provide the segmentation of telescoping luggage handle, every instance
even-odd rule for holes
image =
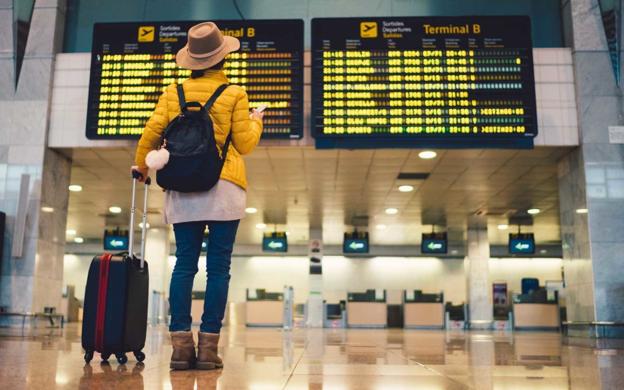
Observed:
[[[131,208],[129,230],[129,255],[134,257],[134,230],[136,207],[136,186],[138,179],[142,178],[142,174],[134,169],[132,172],[132,187]],[[145,180],[145,184],[143,210],[141,228],[142,233],[141,236],[140,265],[141,269],[144,268],[144,260],[146,236],[147,213],[148,191],[149,186],[151,183],[151,178],[148,176]]]

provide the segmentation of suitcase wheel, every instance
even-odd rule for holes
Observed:
[[[101,358],[103,362],[107,362],[110,356],[110,353],[101,353]]]
[[[120,354],[116,354],[116,357],[119,364],[123,364],[127,363],[128,359],[124,352]]]
[[[93,351],[85,351],[84,359],[87,364],[93,359],[93,355],[94,355]]]
[[[145,355],[142,351],[134,351],[134,355],[135,357],[138,362],[142,362],[144,361],[146,356]]]

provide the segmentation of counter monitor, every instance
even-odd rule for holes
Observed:
[[[188,28],[199,22],[179,22],[99,23],[94,25],[88,104],[86,136],[90,139],[138,139],[164,88],[173,83],[179,83],[189,77],[190,71],[178,68],[175,63],[175,54],[185,44]],[[303,20],[250,20],[246,21],[215,21],[223,33],[238,38],[242,49],[229,55],[225,64],[224,71],[232,84],[240,85],[247,91],[251,108],[266,105],[263,138],[297,139],[302,137],[303,129]]]
[[[444,233],[423,233],[421,241],[421,254],[446,254],[448,250],[448,246],[447,233],[443,232]]]
[[[516,233],[518,234],[510,233],[509,238],[508,246],[510,254],[535,254],[535,241],[533,233]]]
[[[362,147],[485,147],[490,146],[526,148],[532,146],[537,127],[530,21],[526,16],[464,16],[452,17],[321,18],[312,20],[312,103],[313,131],[318,148],[339,147],[353,148]]]

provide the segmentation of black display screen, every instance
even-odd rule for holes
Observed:
[[[527,16],[466,16],[451,17],[320,18],[312,20],[312,124],[317,147],[416,147],[423,146],[446,147],[530,147],[537,132],[537,124],[530,21]]]
[[[421,241],[421,254],[446,254],[448,250],[448,242],[446,233],[423,233]]]
[[[141,136],[146,120],[150,117],[160,95],[169,84],[181,82],[190,76],[190,71],[178,68],[175,63],[175,54],[186,42],[187,31],[196,21],[177,22],[99,23],[94,25],[86,134],[88,139],[135,139]],[[224,34],[234,36],[240,40],[242,49],[229,55],[224,70],[231,83],[240,85],[247,90],[251,108],[266,104],[263,138],[297,139],[303,136],[303,20],[256,20],[252,21],[214,21]]]
[[[519,233],[517,234],[510,234],[509,239],[508,246],[510,254],[535,254],[535,241],[533,233]]]
[[[369,236],[368,232],[354,232],[352,233],[345,233],[343,241],[343,253],[348,254],[362,254],[369,253]]]

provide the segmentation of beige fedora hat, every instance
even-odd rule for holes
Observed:
[[[224,36],[215,23],[211,22],[204,22],[191,27],[188,32],[188,38],[187,43],[183,48],[179,50],[176,56],[176,63],[183,68],[193,70],[200,70],[212,67],[224,59],[226,55],[240,48],[240,43],[238,39],[230,36]]]

